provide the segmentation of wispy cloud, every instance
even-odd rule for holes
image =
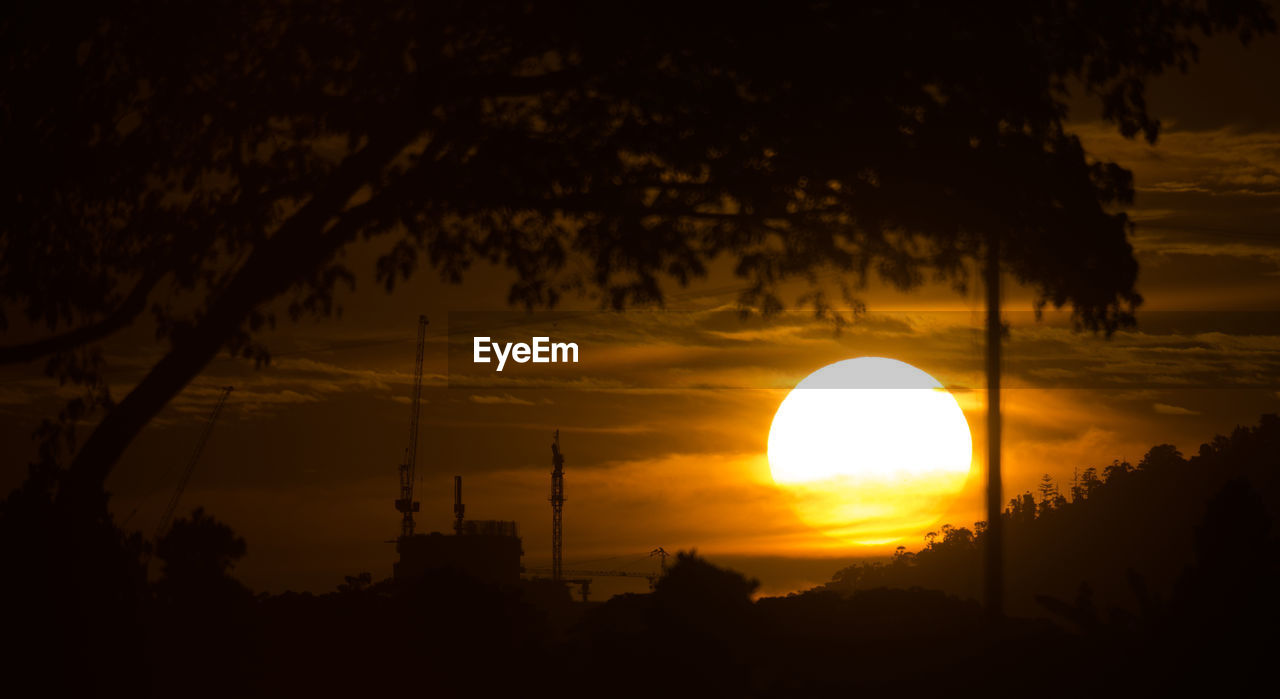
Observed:
[[[1257,196],[1280,196],[1280,134],[1269,132],[1248,132],[1229,128],[1195,131],[1166,130],[1154,146],[1140,139],[1127,139],[1120,135],[1112,124],[1093,122],[1075,126],[1091,153],[1118,161],[1134,170],[1138,191],[1183,193],[1238,194]]]
[[[508,405],[529,406],[536,405],[533,401],[515,397],[509,394],[491,395],[472,394],[468,398],[471,402],[483,405]]]
[[[1155,403],[1153,407],[1156,413],[1164,415],[1180,415],[1184,416],[1199,415],[1201,412],[1188,409],[1183,407],[1161,403]]]

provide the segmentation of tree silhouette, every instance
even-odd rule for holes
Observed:
[[[1113,463],[1103,468],[1103,481],[1107,483],[1120,480],[1127,474],[1131,473],[1133,469],[1132,465],[1126,461],[1115,459]]]
[[[157,584],[164,596],[205,601],[239,594],[245,590],[230,574],[236,561],[244,556],[247,549],[246,542],[227,525],[206,514],[203,509],[197,507],[188,518],[179,518],[156,542],[155,555],[162,563],[162,576]]]
[[[1081,486],[1083,497],[1086,498],[1090,497],[1093,493],[1103,482],[1097,475],[1097,469],[1094,467],[1088,467],[1082,472],[1081,481]]]
[[[587,672],[602,682],[625,675],[635,667],[660,667],[663,674],[679,680],[672,692],[685,696],[705,696],[748,693],[752,690],[751,673],[753,664],[764,657],[761,641],[764,637],[752,596],[759,583],[735,571],[715,566],[692,551],[681,552],[649,595],[626,595],[614,598],[586,616],[577,631],[578,640],[584,647]],[[633,696],[644,687],[623,688],[623,696]]]
[[[49,483],[57,476],[48,467],[35,466],[26,482],[0,501],[0,544],[6,573],[0,576],[0,598],[5,606],[5,627],[12,649],[6,658],[6,676],[28,676],[50,695],[90,694],[102,687],[127,687],[137,685],[137,649],[144,643],[143,619],[147,594],[146,554],[150,548],[139,533],[127,534],[114,524],[104,494],[87,506],[70,511],[54,504]]]
[[[341,593],[357,593],[365,591],[372,583],[372,574],[365,572],[355,576],[348,575],[344,577],[344,582],[337,587],[337,591]]]
[[[1113,163],[1093,162],[1064,124],[1069,83],[1094,96],[1122,134],[1155,140],[1160,125],[1144,103],[1145,81],[1169,68],[1188,68],[1198,35],[1232,31],[1244,41],[1275,26],[1263,2],[1004,3],[981,13],[957,3],[655,3],[635,15],[593,3],[413,3],[392,0],[248,6],[100,4],[70,20],[48,4],[26,2],[0,25],[7,58],[0,87],[2,176],[0,295],[49,334],[0,349],[0,362],[46,360],[46,372],[85,389],[46,430],[46,461],[61,462],[77,422],[101,407],[106,413],[71,458],[59,498],[90,497],[141,428],[221,350],[266,362],[255,332],[276,322],[269,304],[287,298],[290,317],[335,312],[335,286],[354,282],[339,254],[353,240],[383,236],[396,241],[375,272],[388,289],[423,265],[456,282],[480,259],[514,269],[511,303],[553,305],[565,292],[586,291],[613,307],[661,300],[664,279],[687,284],[716,255],[730,255],[747,286],[741,301],[767,311],[779,309],[778,283],[829,268],[840,272],[846,301],[873,275],[906,290],[935,275],[964,288],[974,263],[983,268],[988,293],[989,609],[1000,610],[1000,278],[1005,276],[1036,289],[1036,308],[1070,306],[1079,327],[1108,333],[1129,323],[1139,301],[1127,217],[1108,208],[1132,199],[1131,174]],[[131,325],[148,312],[168,350],[117,405],[103,381],[97,343]],[[817,285],[804,299],[824,313],[832,303]]]
[[[1041,497],[1041,503],[1051,503],[1058,494],[1058,486],[1050,475],[1046,472],[1042,477],[1037,489],[1039,490]]]
[[[1051,597],[1050,612],[1076,623],[1079,610],[1066,600],[1079,597],[1080,585],[1088,586],[1088,615],[1101,625],[1112,608],[1133,628],[1148,626],[1158,634],[1158,618],[1175,612],[1160,607],[1166,600],[1183,598],[1196,607],[1184,613],[1216,618],[1229,625],[1248,608],[1273,610],[1265,582],[1277,574],[1280,552],[1272,532],[1280,470],[1280,420],[1265,414],[1256,426],[1236,428],[1229,437],[1213,438],[1198,455],[1186,460],[1169,444],[1153,446],[1134,468],[1118,470],[1108,482],[1096,481],[1086,496],[1044,507],[1029,492],[1010,500],[1003,516],[1009,537],[1009,604],[1016,613],[1030,614],[1042,611],[1032,600]],[[860,563],[835,574],[829,589],[859,591],[881,586],[904,588],[918,586],[976,598],[979,592],[971,580],[987,543],[985,530],[970,538],[951,533],[965,531],[946,524],[944,541],[928,541],[914,553],[900,547],[890,564]]]
[[[154,601],[147,652],[155,693],[164,693],[175,687],[184,687],[190,694],[216,696],[232,692],[249,674],[260,651],[254,629],[258,622],[251,591],[231,575],[234,564],[247,553],[246,541],[226,525],[196,507],[189,517],[178,518],[156,543],[155,554],[161,563],[161,575],[154,585]]]
[[[1178,465],[1184,462],[1183,456],[1174,445],[1166,444],[1162,444],[1152,447],[1137,464],[1139,469],[1163,468]]]

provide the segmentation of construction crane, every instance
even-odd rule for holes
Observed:
[[[581,599],[584,603],[589,601],[590,586],[594,578],[603,577],[619,577],[645,579],[652,588],[660,576],[652,572],[640,572],[617,570],[562,570],[560,574],[573,577],[560,577],[559,582],[578,586]],[[526,569],[526,573],[536,574],[547,570],[541,568]]]
[[[651,583],[655,582],[660,575],[653,572],[644,572],[617,570],[562,570],[562,575],[570,575],[582,577],[618,577],[641,578],[648,580]],[[530,568],[525,571],[530,574],[545,573],[547,568]],[[564,582],[575,582],[570,580],[564,580]]]
[[[637,560],[660,558],[660,572],[646,572],[617,569],[607,570],[592,570],[582,569],[560,570],[559,582],[579,586],[582,602],[588,601],[592,579],[602,577],[642,578],[648,582],[651,589],[661,577],[665,576],[667,570],[666,559],[669,554],[661,547],[657,547],[646,555]],[[525,569],[525,573],[534,576],[544,575],[555,570],[544,567],[533,567]]]
[[[155,535],[157,540],[166,532],[187,484],[202,453],[208,441],[214,426],[233,387],[225,386],[206,421],[185,469],[158,524]]]
[[[456,535],[462,535],[465,523],[465,505],[462,499],[462,477],[459,475],[455,475],[454,486],[455,499],[454,508],[454,517],[455,515],[454,530]]]
[[[396,510],[402,513],[401,528],[401,537],[413,536],[415,523],[413,514],[420,510],[420,503],[413,500],[413,492],[420,417],[420,400],[422,384],[426,331],[428,320],[426,315],[419,315],[414,381],[410,404],[411,415],[408,445],[402,462],[399,468],[400,496],[395,502]]]
[[[649,557],[660,557],[660,562],[661,576],[665,576],[667,569],[667,559],[670,555],[663,547],[659,546],[649,553]]]
[[[562,520],[564,499],[564,484],[563,473],[564,457],[559,444],[559,431],[556,429],[553,443],[551,447],[553,464],[550,501],[552,506],[552,576],[554,581],[560,581],[562,576],[562,555],[563,541]]]

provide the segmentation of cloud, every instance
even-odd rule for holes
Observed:
[[[1135,204],[1127,210],[1137,227],[1132,243],[1142,265],[1141,290],[1151,303],[1164,303],[1168,307],[1271,308],[1280,297],[1274,278],[1280,275],[1280,237],[1275,236],[1275,213],[1280,207],[1280,131],[1249,131],[1229,126],[1199,130],[1166,130],[1154,147],[1141,139],[1124,139],[1110,123],[1090,122],[1073,126],[1094,159],[1114,161],[1133,171],[1136,191]]]
[[[1155,412],[1164,415],[1199,415],[1199,412],[1178,406],[1161,403],[1155,403],[1153,406]]]
[[[509,394],[495,395],[485,395],[473,394],[468,397],[471,402],[484,405],[490,405],[501,404],[510,405],[531,406],[535,404],[533,401],[518,398]]]
[[[380,366],[351,367],[305,358],[282,358],[261,369],[252,369],[242,363],[217,365],[171,401],[166,415],[159,418],[160,422],[194,416],[203,419],[225,385],[235,386],[229,404],[242,413],[273,414],[292,405],[323,402],[339,395],[369,394],[406,404],[414,374],[398,367],[393,369]],[[445,376],[424,374],[424,386],[444,383]],[[123,395],[131,386],[113,387],[113,395]]]
[[[1254,196],[1277,196],[1280,191],[1280,134],[1272,132],[1247,132],[1228,127],[1198,131],[1166,131],[1154,147],[1140,139],[1127,139],[1120,135],[1113,125],[1103,122],[1092,122],[1075,127],[1091,153],[1103,158],[1116,160],[1134,171],[1136,188],[1141,192],[1239,194]]]

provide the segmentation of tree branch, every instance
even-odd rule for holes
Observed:
[[[372,131],[377,134],[364,149],[348,158],[321,189],[253,253],[191,331],[176,339],[173,347],[95,428],[74,458],[57,497],[61,501],[83,499],[98,491],[125,449],[146,424],[213,359],[253,309],[285,292],[300,277],[334,255],[344,239],[325,228],[336,217],[343,217],[343,208],[355,193],[385,169],[427,126],[413,119],[413,108],[389,111],[398,117],[384,129]]]
[[[145,308],[147,298],[164,274],[157,269],[144,274],[121,304],[106,317],[97,322],[37,341],[0,348],[0,365],[28,362],[45,356],[74,349],[103,338],[129,325]]]

